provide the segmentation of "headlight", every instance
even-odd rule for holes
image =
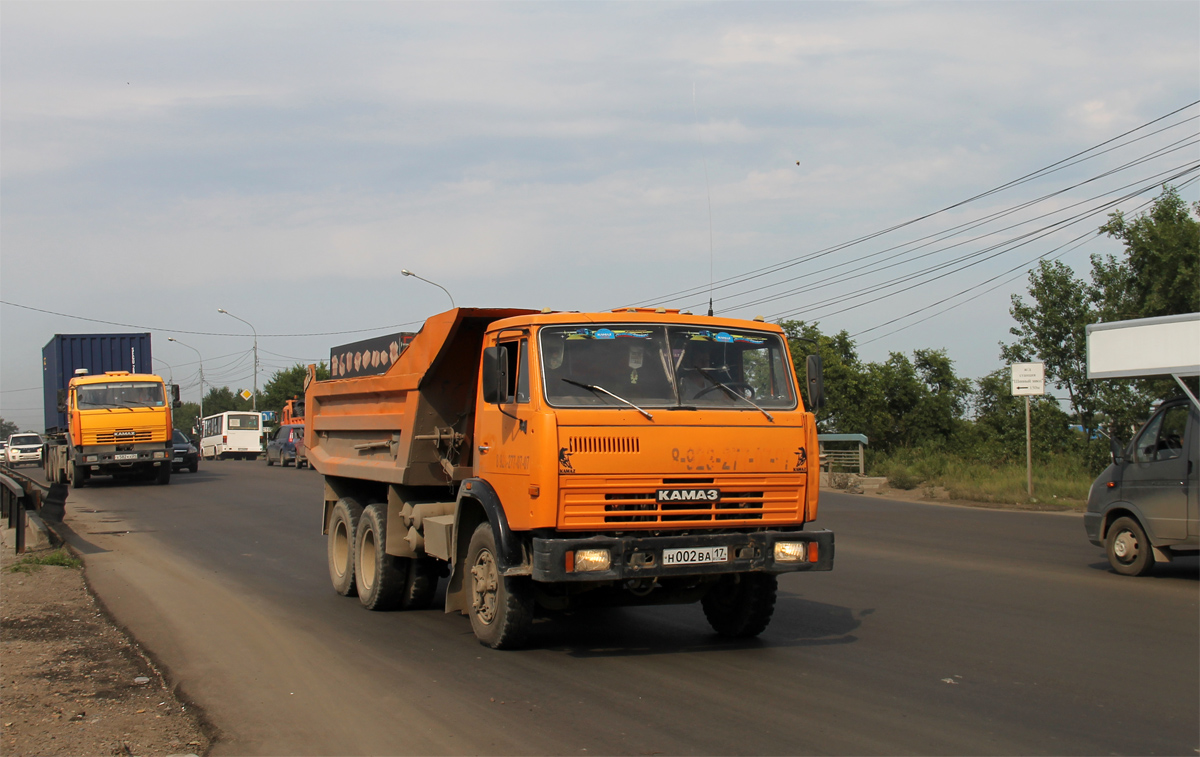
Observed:
[[[793,542],[781,541],[774,544],[774,558],[776,562],[803,562],[810,559],[810,543],[811,545],[811,559],[815,562],[817,551],[815,542]]]
[[[611,565],[611,556],[608,549],[584,549],[577,550],[573,553],[567,552],[567,572],[580,572],[601,571],[608,570]]]
[[[157,451],[153,453],[153,459],[162,459],[166,457],[166,453],[161,451]]]
[[[93,463],[98,462],[98,455],[85,455],[85,463]]]

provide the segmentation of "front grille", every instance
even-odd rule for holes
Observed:
[[[605,512],[604,523],[644,523],[703,522],[737,520],[761,520],[763,516],[763,491],[748,492],[728,491],[723,493],[720,502],[657,503],[655,493],[605,494]]]
[[[153,436],[154,432],[151,430],[138,430],[136,431],[124,431],[104,432],[96,434],[94,443],[99,444],[123,444],[153,441]]]
[[[804,503],[803,481],[790,476],[755,477],[751,480],[691,477],[641,478],[631,481],[597,478],[570,478],[565,481],[561,490],[560,527],[569,529],[655,528],[662,527],[764,525],[802,522]],[[705,485],[720,489],[718,501],[658,501],[658,488],[688,488]]]

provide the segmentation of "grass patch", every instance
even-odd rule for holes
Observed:
[[[44,554],[26,556],[8,566],[7,571],[14,573],[31,573],[45,566],[53,566],[80,569],[82,562],[65,549],[61,548]]]
[[[880,454],[873,462],[871,475],[886,476],[891,486],[900,489],[941,486],[954,499],[983,502],[1018,504],[1050,503],[1078,509],[1086,503],[1088,491],[1094,478],[1082,461],[1066,455],[1055,455],[1035,462],[1033,469],[1034,498],[1028,496],[1026,466],[1022,463],[996,463],[966,459],[943,451],[912,449],[902,449],[885,456]]]

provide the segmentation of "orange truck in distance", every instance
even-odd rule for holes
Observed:
[[[383,375],[318,381],[311,365],[306,383],[306,440],[309,462],[324,478],[323,526],[333,587],[371,610],[429,606],[441,577],[448,577],[444,610],[466,614],[479,641],[495,649],[521,646],[536,616],[582,607],[700,602],[713,630],[726,637],[749,638],[765,630],[773,614],[779,573],[833,569],[833,532],[806,528],[817,516],[819,463],[816,420],[803,403],[783,330],[771,323],[698,316],[673,310],[629,308],[601,314],[460,308],[434,315]],[[808,358],[809,405],[821,404],[820,361]]]

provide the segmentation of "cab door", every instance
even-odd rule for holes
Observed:
[[[1188,403],[1174,403],[1163,407],[1144,427],[1135,441],[1132,458],[1123,471],[1123,495],[1143,513],[1152,541],[1157,544],[1162,540],[1183,540],[1188,536],[1189,504],[1188,481],[1195,468],[1195,454],[1186,448],[1195,444],[1187,435],[1189,408]],[[1195,497],[1193,493],[1191,507],[1194,519]]]
[[[484,345],[500,347],[507,366],[507,384],[501,392],[501,401],[496,403],[481,402],[477,404],[475,474],[493,486],[507,512],[520,512],[519,508],[530,501],[529,487],[534,473],[534,446],[530,423],[533,413],[530,397],[529,340],[526,332],[502,332],[498,337],[486,340]]]

